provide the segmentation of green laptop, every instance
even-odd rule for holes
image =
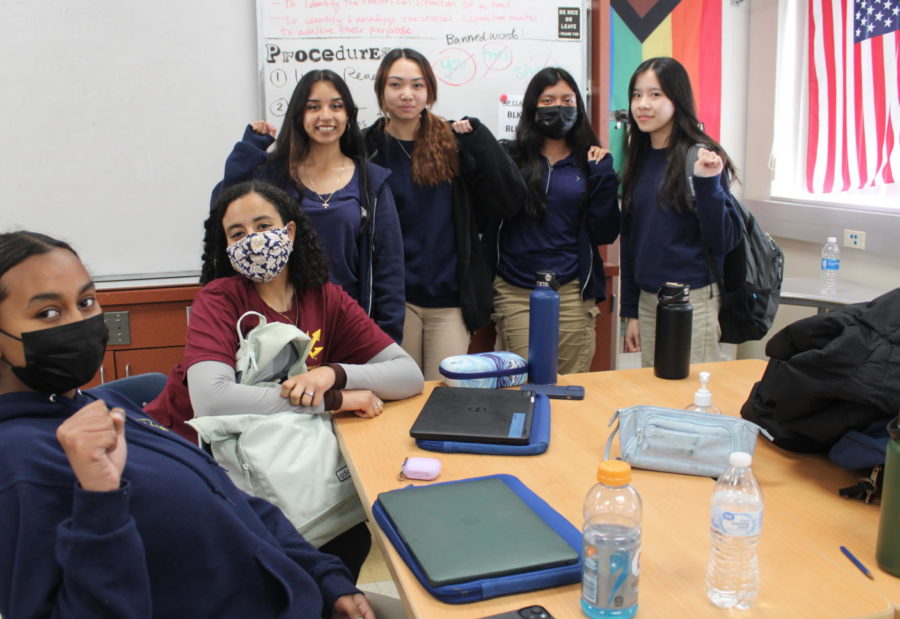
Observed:
[[[385,513],[421,567],[429,584],[435,587],[574,564],[579,560],[578,554],[505,483],[498,478],[480,478],[464,482],[407,488],[379,494],[378,499]]]

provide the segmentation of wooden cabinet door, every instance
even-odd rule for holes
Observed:
[[[159,372],[165,374],[169,374],[173,367],[183,359],[184,346],[167,347],[132,350],[119,350],[114,352],[115,360],[115,373],[117,378],[121,378],[149,372]]]

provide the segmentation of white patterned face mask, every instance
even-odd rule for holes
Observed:
[[[268,282],[276,278],[286,266],[293,247],[293,243],[284,227],[249,234],[231,246],[227,247],[226,252],[235,271],[254,282]]]

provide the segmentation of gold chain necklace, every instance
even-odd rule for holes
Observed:
[[[345,157],[342,161],[339,171],[338,183],[338,187],[326,197],[324,197],[319,193],[311,173],[307,175],[313,191],[321,202],[323,208],[328,208],[331,199],[334,195],[342,186],[343,172],[345,167],[346,159]]]

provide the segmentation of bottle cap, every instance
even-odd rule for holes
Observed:
[[[712,398],[711,393],[707,387],[710,376],[710,372],[700,372],[699,375],[701,386],[695,393],[694,398],[694,404],[701,407],[709,407],[712,402]]]
[[[557,291],[559,287],[559,283],[553,271],[546,270],[537,271],[536,278],[536,287],[549,287]]]
[[[690,287],[686,284],[674,282],[667,282],[658,290],[658,298],[659,302],[664,304],[681,303],[689,302],[689,296]]]
[[[619,460],[608,460],[603,462],[598,466],[597,476],[597,480],[605,485],[618,486],[625,485],[629,483],[631,479],[631,466],[626,462]]]
[[[830,243],[835,243],[837,242],[837,238],[832,236],[828,236],[830,237],[827,237],[827,242]]]
[[[887,427],[888,433],[891,439],[896,440],[900,440],[900,411],[898,411],[898,415],[894,419],[890,421]]]
[[[750,467],[752,462],[752,458],[751,454],[744,452],[732,452],[729,457],[729,464],[734,467],[745,468]]]

